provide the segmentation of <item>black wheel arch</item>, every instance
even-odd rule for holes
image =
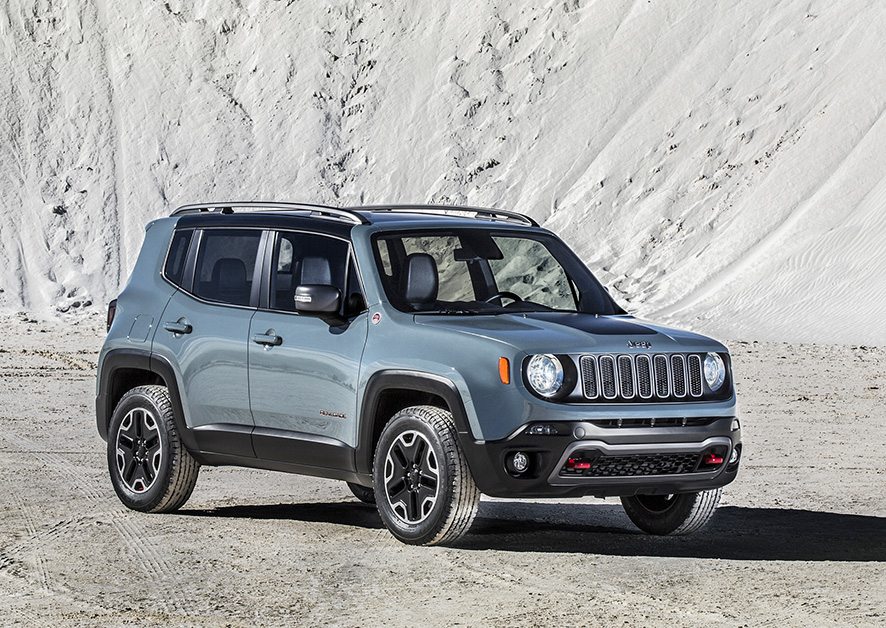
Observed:
[[[163,385],[169,390],[176,427],[181,441],[189,451],[197,451],[198,447],[190,430],[186,428],[180,393],[174,369],[168,360],[147,350],[122,348],[109,351],[104,358],[99,376],[99,385],[96,400],[96,418],[98,431],[103,440],[107,441],[111,417],[118,402],[125,392],[137,386],[155,384]]]
[[[458,389],[452,381],[442,376],[418,371],[398,370],[384,370],[373,374],[365,385],[359,419],[355,466],[357,473],[367,477],[371,475],[375,447],[384,426],[397,411],[415,405],[434,405],[444,408],[452,414],[460,440],[472,440],[471,432],[464,403]]]

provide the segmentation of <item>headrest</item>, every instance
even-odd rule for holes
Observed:
[[[300,281],[300,285],[308,285],[313,284],[328,285],[332,285],[330,264],[328,258],[313,256],[308,256],[301,259]]]
[[[414,305],[423,305],[436,301],[439,283],[436,263],[431,255],[423,253],[414,253],[406,257],[406,263],[402,285],[402,294],[408,303]]]
[[[217,260],[213,268],[212,275],[212,282],[215,287],[222,290],[233,288],[241,289],[247,285],[246,268],[244,262],[238,258],[222,258]]]

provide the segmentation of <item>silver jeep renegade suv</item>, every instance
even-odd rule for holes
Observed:
[[[147,225],[144,244],[127,286],[108,309],[108,334],[98,364],[97,425],[106,445],[111,481],[121,501],[132,510],[167,513],[183,506],[192,491],[201,465],[238,465],[344,480],[359,500],[376,504],[382,521],[397,539],[415,544],[453,543],[469,530],[482,493],[498,497],[619,496],[630,520],[650,534],[681,534],[697,530],[711,518],[723,487],[736,477],[742,449],[729,353],[721,343],[699,335],[636,320],[619,307],[579,259],[562,241],[527,217],[510,212],[466,207],[408,205],[344,208],[291,203],[239,202],[189,205]]]

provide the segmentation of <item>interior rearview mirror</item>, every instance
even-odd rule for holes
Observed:
[[[322,314],[334,314],[339,312],[341,305],[341,293],[339,289],[331,285],[311,284],[297,286],[294,295],[295,310],[299,312]]]
[[[468,262],[482,260],[500,260],[504,259],[504,254],[496,243],[492,236],[477,233],[479,234],[466,234],[461,237],[463,248],[458,248],[453,251],[455,261],[461,261]]]

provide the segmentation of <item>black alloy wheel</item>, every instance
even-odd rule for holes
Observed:
[[[134,408],[126,414],[117,431],[116,438],[116,461],[121,480],[128,489],[135,493],[144,493],[153,486],[161,467],[163,455],[157,418],[146,408]]]
[[[426,519],[436,503],[439,492],[439,471],[436,456],[427,438],[418,431],[411,430],[403,432],[390,444],[385,461],[385,493],[390,507],[403,522],[412,525],[420,523]]]

